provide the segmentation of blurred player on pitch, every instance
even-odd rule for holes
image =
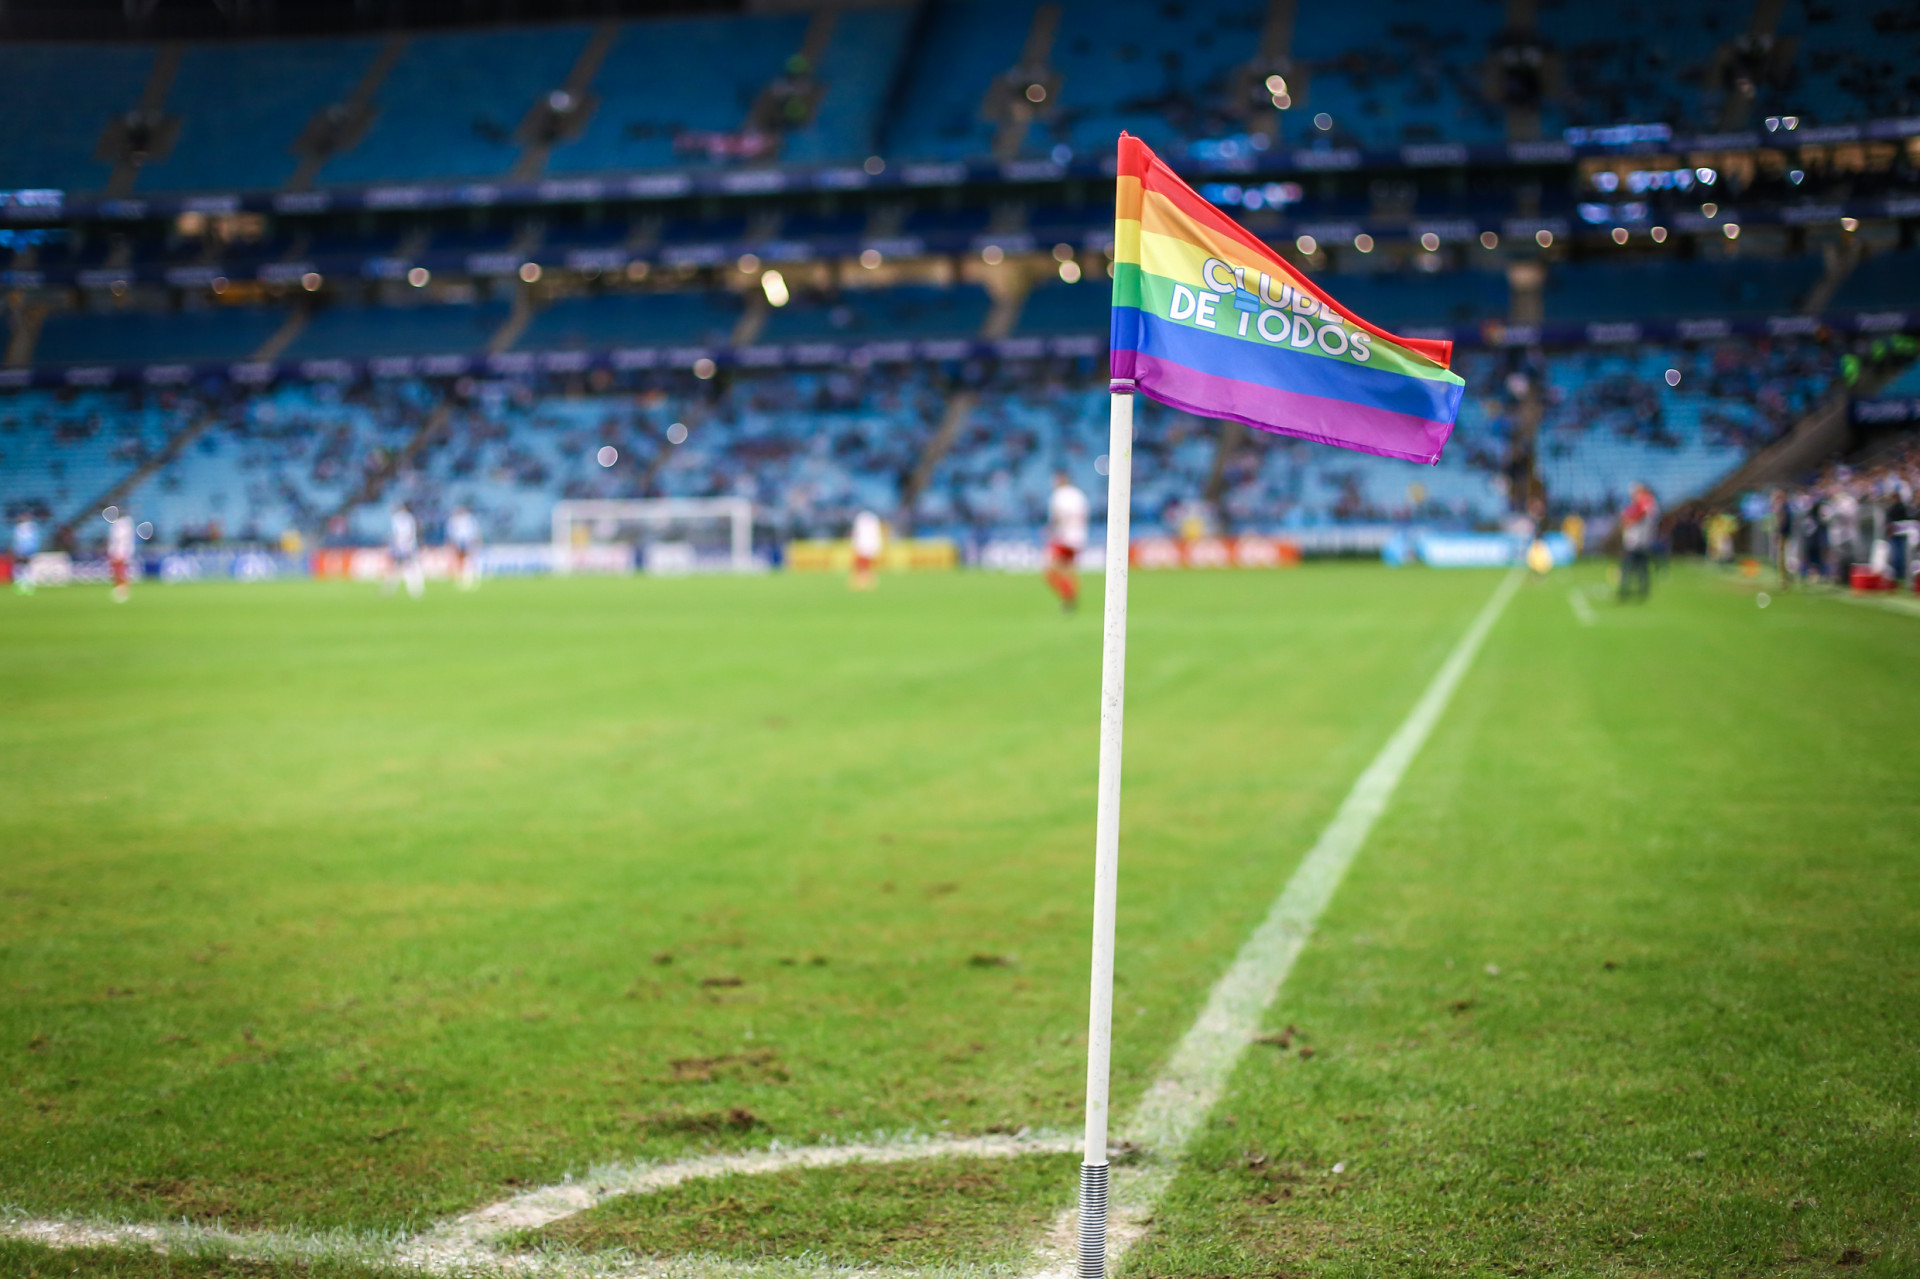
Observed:
[[[23,512],[12,532],[13,576],[14,587],[19,593],[29,595],[35,591],[35,585],[32,561],[40,546],[40,534],[37,524],[29,513]]]
[[[130,584],[135,571],[137,550],[136,527],[129,514],[123,512],[109,522],[107,550],[113,586],[112,597],[115,602],[124,603],[130,598]]]
[[[876,584],[876,567],[883,549],[884,533],[880,517],[870,510],[861,510],[854,518],[851,534],[852,571],[849,584],[853,590],[872,590]]]
[[[479,571],[480,529],[477,519],[464,505],[453,510],[447,522],[447,540],[454,553],[454,572],[457,588],[471,591],[477,586]]]
[[[1090,507],[1087,496],[1071,482],[1065,471],[1056,471],[1048,508],[1049,567],[1044,575],[1050,588],[1061,598],[1063,611],[1072,612],[1077,608],[1077,558],[1087,542]]]
[[[389,550],[392,563],[383,585],[383,593],[391,594],[397,582],[404,580],[409,596],[419,599],[424,589],[424,576],[419,553],[418,528],[416,519],[403,503],[395,507],[391,515]]]

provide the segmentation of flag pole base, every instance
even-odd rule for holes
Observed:
[[[1078,1279],[1105,1279],[1108,1200],[1109,1164],[1083,1164],[1080,1171]]]

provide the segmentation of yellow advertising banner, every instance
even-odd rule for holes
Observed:
[[[888,539],[876,567],[882,572],[944,570],[954,569],[959,563],[958,545],[949,538],[925,538],[921,539]],[[834,540],[796,540],[786,544],[784,564],[788,570],[798,572],[845,572],[850,570],[852,561],[851,543],[846,539]]]

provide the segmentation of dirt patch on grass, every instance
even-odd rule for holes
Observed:
[[[1050,1218],[1072,1200],[1077,1162],[1071,1154],[1009,1158],[928,1159],[889,1164],[855,1164],[766,1175],[735,1175],[691,1182],[664,1193],[623,1198],[519,1239],[525,1248],[559,1245],[591,1251],[620,1247],[651,1257],[701,1252],[741,1260],[809,1252],[839,1264],[1009,1263],[1023,1256],[1039,1238]]]
[[[162,1210],[165,1217],[207,1223],[236,1216],[238,1204],[229,1189],[196,1178],[172,1179],[142,1179],[127,1183],[124,1198]]]

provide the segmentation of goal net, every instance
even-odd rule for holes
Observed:
[[[557,502],[552,513],[552,546],[556,573],[645,571],[655,573],[747,571],[755,566],[751,550],[752,502],[744,498],[580,500]]]

